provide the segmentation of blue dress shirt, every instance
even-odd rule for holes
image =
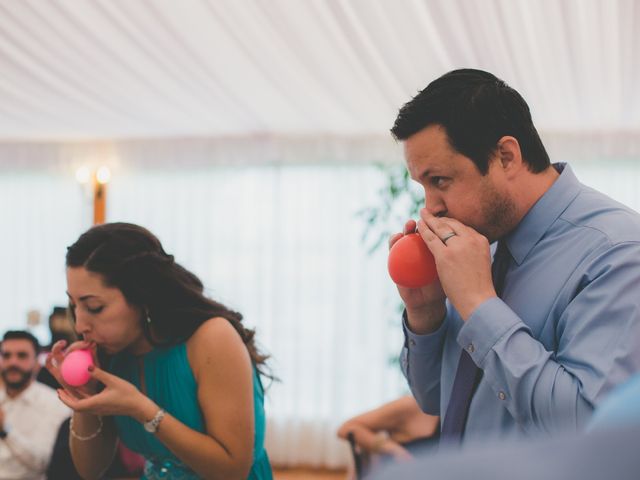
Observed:
[[[489,299],[478,307],[465,323],[448,301],[446,317],[438,331],[428,335],[416,335],[404,324],[406,341],[401,356],[401,365],[414,395],[425,412],[438,415],[446,411],[461,350],[465,348],[484,373],[470,406],[464,441],[485,439],[492,436],[508,437],[579,429],[585,424],[604,395],[640,369],[640,214],[580,183],[567,165],[555,164],[560,176],[505,239],[513,260],[506,274],[503,297]]]

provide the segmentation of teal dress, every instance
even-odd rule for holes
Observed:
[[[197,400],[197,385],[187,357],[186,345],[182,343],[168,348],[157,348],[143,356],[144,362],[144,376],[147,396],[174,417],[192,429],[205,433],[204,419]],[[120,440],[130,449],[143,455],[146,459],[143,479],[150,480],[162,479],[191,480],[201,478],[174,455],[152,434],[145,431],[140,423],[128,416],[116,416],[115,419]],[[253,377],[255,433],[254,442],[254,460],[248,480],[272,480],[272,473],[268,457],[264,447],[265,424],[264,403],[264,394],[258,373],[254,366]],[[122,352],[114,357],[111,364],[111,372],[140,388],[139,363],[138,358]]]

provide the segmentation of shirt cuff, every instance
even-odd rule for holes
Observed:
[[[457,338],[458,344],[469,353],[475,364],[482,368],[485,357],[498,341],[510,332],[516,330],[524,325],[516,313],[505,303],[500,298],[494,297],[483,302],[471,315],[459,331]]]
[[[406,310],[403,313],[403,329],[405,336],[405,347],[413,353],[420,354],[432,353],[436,349],[441,347],[447,328],[446,327],[448,312],[440,327],[434,332],[422,335],[416,334],[411,331],[408,325]]]

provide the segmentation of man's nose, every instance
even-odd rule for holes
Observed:
[[[436,194],[427,193],[425,196],[425,207],[428,213],[436,217],[444,215],[446,212],[446,207],[440,196]]]
[[[10,367],[12,367],[18,364],[19,363],[18,359],[19,361],[18,355],[11,354],[8,356],[4,356],[2,360],[2,364],[5,370]]]

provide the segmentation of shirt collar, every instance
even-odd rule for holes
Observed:
[[[522,263],[528,254],[562,213],[576,197],[580,191],[581,185],[571,168],[565,163],[557,163],[552,165],[560,174],[552,185],[527,213],[517,226],[505,239],[510,252],[513,258],[518,265]]]
[[[29,386],[16,397],[12,398],[9,398],[6,392],[6,386],[0,390],[0,403],[4,403],[10,401],[14,402],[17,401],[27,403],[33,403],[36,399],[38,394],[37,391],[37,387],[33,388],[36,381],[34,378]]]

